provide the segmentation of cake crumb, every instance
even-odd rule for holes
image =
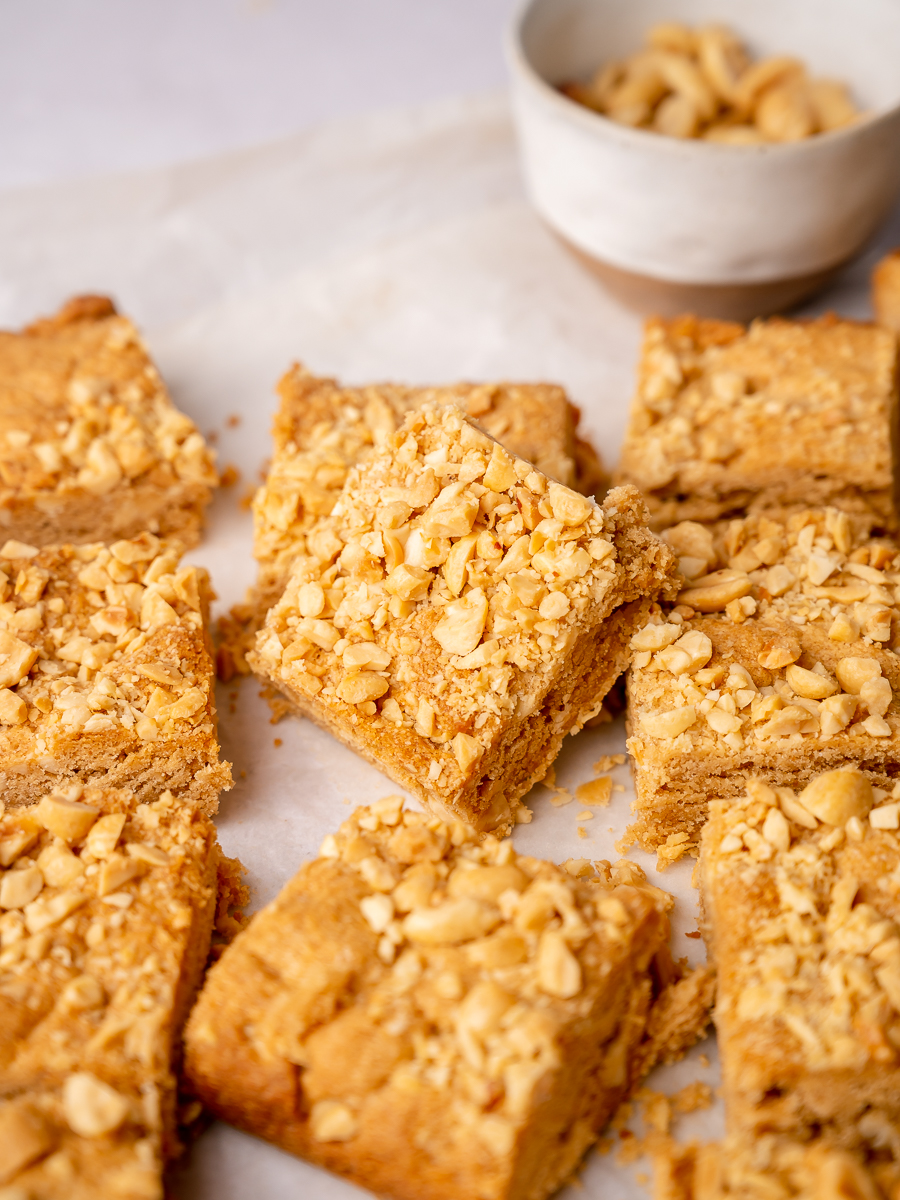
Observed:
[[[581,826],[578,826],[577,830],[577,834],[579,838],[584,838],[588,837],[586,829]]]
[[[561,807],[571,803],[574,798],[572,794],[565,788],[559,788],[554,791],[550,798],[551,804],[555,807]]]
[[[241,478],[241,474],[238,468],[232,464],[228,464],[223,469],[220,476],[220,486],[224,488],[228,488],[233,486],[239,482]]]
[[[520,804],[514,811],[515,824],[527,824],[532,822],[533,818],[533,811],[524,804]]]
[[[237,428],[241,423],[242,417],[237,414],[231,414],[226,420],[226,426],[229,428]]]
[[[626,758],[625,754],[614,754],[612,755],[603,755],[592,765],[592,769],[596,775],[601,775],[605,774],[614,767],[624,765]]]
[[[277,748],[283,746],[283,739],[277,737],[273,739],[273,745]]]
[[[586,821],[590,820],[594,818],[594,814],[589,810],[583,810],[576,815],[576,820],[582,821]]]
[[[576,788],[575,794],[581,803],[599,806],[607,806],[611,798],[613,785],[610,776],[602,776],[580,785]]]
[[[711,1087],[703,1081],[696,1080],[686,1085],[671,1097],[677,1114],[685,1114],[710,1108],[713,1100],[713,1092]],[[708,1066],[709,1062],[705,1055],[700,1055],[701,1063]]]

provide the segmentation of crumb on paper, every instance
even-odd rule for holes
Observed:
[[[610,802],[613,787],[612,780],[609,776],[601,776],[578,786],[575,791],[575,795],[582,804],[600,806],[606,806]]]
[[[612,790],[615,794],[617,792],[624,793],[626,788],[622,784],[613,782],[612,786]]]
[[[616,851],[621,855],[626,854],[629,848],[635,844],[636,838],[634,831],[634,826],[629,826],[622,837],[616,841],[615,846]],[[615,832],[612,828],[609,832]]]
[[[693,931],[687,931],[685,935],[687,938],[694,939],[700,939],[703,935],[697,930]]]
[[[594,813],[589,810],[583,810],[576,815],[576,820],[581,821],[586,821],[590,820],[594,818]]]
[[[624,765],[626,758],[626,754],[613,754],[611,755],[603,755],[592,765],[592,769],[596,775],[602,775],[607,773],[614,767]]]
[[[709,1109],[713,1101],[713,1091],[709,1084],[696,1080],[686,1085],[671,1097],[676,1113],[685,1114]],[[709,1066],[709,1061],[705,1055],[701,1055],[701,1064]]]
[[[220,486],[224,488],[232,487],[240,481],[241,475],[239,470],[234,464],[229,464],[224,467],[220,476]]]
[[[711,1064],[709,1057],[705,1053],[701,1053],[698,1058],[698,1061],[701,1067],[705,1068],[709,1068]]]
[[[277,748],[283,745],[283,739],[277,737],[273,739],[273,745]]]
[[[246,770],[242,769],[239,772],[239,778],[244,779],[248,776]]]
[[[698,860],[694,865],[691,876],[691,887],[696,890],[699,890],[700,881],[699,870],[700,865]]]
[[[669,834],[665,843],[657,849],[657,870],[662,871],[692,850],[696,855],[696,847],[691,847],[689,843],[689,835],[684,831]]]
[[[585,858],[569,858],[561,864],[562,868],[571,876],[577,878],[586,875],[592,874],[594,869],[590,860]]]
[[[585,838],[588,836],[585,828],[581,826],[577,826],[577,834],[579,838]]]
[[[555,807],[561,807],[571,803],[574,798],[572,794],[565,788],[559,788],[554,791],[550,798],[551,804]]]
[[[521,804],[514,810],[515,824],[529,824],[533,819],[533,811],[523,804]]]
[[[245,511],[250,511],[257,488],[251,487],[244,491],[239,500],[239,507]]]
[[[226,420],[226,426],[229,428],[236,428],[241,424],[242,418],[239,414],[230,414]]]

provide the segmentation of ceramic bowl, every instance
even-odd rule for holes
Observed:
[[[743,319],[789,306],[813,292],[862,247],[888,213],[900,189],[900,2],[893,0],[528,0],[513,21],[507,41],[514,111],[528,192],[536,209],[553,230],[632,306],[664,313],[685,310]],[[672,19],[694,26],[714,22],[729,25],[744,39],[753,57],[790,53],[804,61],[811,74],[845,81],[866,115],[852,126],[797,142],[743,147],[670,137],[620,125],[569,100],[557,90],[560,82],[589,77],[598,65],[638,50],[650,25]]]

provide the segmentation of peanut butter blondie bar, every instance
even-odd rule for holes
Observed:
[[[404,811],[397,795],[358,810],[234,942],[211,972],[186,1029],[185,1069],[189,1083],[218,1116],[366,1187],[402,1200],[543,1199],[568,1177],[642,1070],[654,1064],[640,1053],[650,1018],[667,991],[658,981],[675,979],[667,949],[670,896],[648,885],[639,867],[625,861],[578,879],[552,864],[516,855],[511,842],[482,837],[470,826]],[[702,1019],[674,1050],[683,1050],[703,1029]]]
[[[827,316],[815,321],[758,320],[749,326],[690,317],[648,322],[619,474],[619,482],[631,482],[644,491],[656,529],[687,519],[702,522],[764,509],[831,504],[859,513],[871,510],[884,527],[896,528],[895,497],[897,478],[893,446],[897,417],[897,342],[889,330]]]
[[[150,530],[164,536],[176,536],[187,546],[198,543],[205,509],[217,480],[213,455],[192,421],[175,407],[135,327],[104,297],[83,296],[70,301],[54,316],[37,322],[18,333],[0,332],[0,529],[4,535],[37,545],[125,538]]]
[[[713,802],[701,844],[700,869],[704,932],[718,976],[716,1019],[728,1130],[751,1137],[763,1132],[779,1132],[804,1140],[821,1133],[848,1150],[872,1143],[897,1146],[900,1096],[900,804],[851,767],[818,775],[800,793],[751,779],[744,797]]]
[[[654,1157],[654,1200],[896,1200],[899,1174],[889,1146],[863,1154],[842,1150],[823,1138],[800,1142],[775,1135],[764,1135],[751,1139],[732,1137],[720,1143],[679,1146],[672,1142],[667,1153]]]
[[[872,281],[872,301],[876,320],[883,326],[900,334],[900,249],[896,249],[879,261],[873,272]]]
[[[333,379],[314,376],[296,364],[279,382],[280,405],[273,428],[274,453],[266,480],[254,497],[254,553],[259,563],[258,579],[245,601],[218,622],[219,674],[226,681],[236,674],[249,674],[246,657],[269,608],[281,597],[295,559],[307,552],[307,540],[326,523],[350,469],[384,441],[410,410],[429,402],[456,403],[481,428],[500,441],[515,455],[534,463],[540,471],[588,495],[605,493],[607,480],[600,458],[590,443],[576,434],[579,412],[560,387],[546,384],[462,384],[424,389],[385,383],[356,389],[341,386]]]
[[[210,588],[205,570],[179,564],[180,546],[163,543],[150,532],[114,543],[36,548],[11,539],[0,547],[0,790],[8,805],[32,804],[56,784],[91,781],[130,787],[143,798],[170,787],[211,812],[216,808],[220,791],[231,784],[230,766],[218,758],[213,666],[205,627]]]
[[[656,613],[631,642],[635,656],[629,676],[629,728],[636,783],[634,834],[646,849],[661,849],[665,861],[695,847],[710,798],[739,795],[748,776],[759,774],[777,784],[799,787],[823,769],[852,763],[860,766],[879,787],[890,788],[900,771],[900,662],[894,649],[900,644],[900,559],[895,541],[867,536],[864,522],[835,509],[814,509],[777,520],[762,514],[707,527],[684,521],[662,535],[676,551],[687,580],[675,606]]]
[[[441,813],[450,811],[486,829],[506,825],[521,797],[545,774],[566,736],[594,715],[628,660],[628,641],[661,591],[670,588],[675,556],[645,528],[645,509],[635,489],[613,491],[603,506],[549,479],[473,426],[457,408],[429,405],[413,410],[379,450],[353,471],[330,518],[308,542],[281,599],[269,612],[250,665],[279,689],[296,709],[318,722]]]
[[[216,870],[220,854],[211,820],[169,791],[141,802],[131,791],[109,788],[82,788],[77,784],[43,797],[38,806],[0,813],[0,1187],[4,1196],[33,1200],[162,1199],[162,1165],[177,1147],[175,1124],[176,1082],[181,1029],[206,964],[216,903]]]

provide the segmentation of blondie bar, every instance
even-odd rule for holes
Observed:
[[[452,812],[486,829],[508,824],[521,797],[546,774],[565,737],[600,710],[603,698],[627,663],[629,641],[661,591],[671,587],[674,555],[646,529],[644,506],[634,488],[611,492],[603,506],[551,480],[479,431],[457,408],[428,405],[412,411],[398,431],[350,475],[331,517],[308,541],[280,601],[270,609],[250,661],[293,705],[365,756],[438,812]]]
[[[900,249],[896,249],[880,260],[873,271],[872,280],[872,302],[876,320],[883,326],[900,334]]]
[[[678,987],[667,950],[670,896],[648,885],[639,867],[626,861],[576,879],[554,864],[516,855],[511,842],[481,837],[472,827],[404,811],[397,795],[358,810],[235,941],[212,969],[185,1031],[187,1081],[216,1115],[363,1186],[402,1200],[515,1200],[543,1200],[570,1175],[638,1074],[654,1064],[641,1050],[649,1021],[666,992]],[[701,1013],[672,1050],[682,1052],[703,1030],[706,1014]]]
[[[139,537],[106,545],[102,543],[36,548],[11,539],[0,547],[0,788],[8,805],[31,804],[56,784],[91,781],[130,787],[143,798],[170,787],[211,812],[216,808],[220,791],[231,785],[230,765],[219,760],[213,670],[205,624],[210,590],[205,570],[179,564],[180,546],[168,545],[149,532]]]
[[[715,801],[701,842],[700,873],[704,932],[719,981],[715,1018],[721,1059],[727,1123],[731,1132],[753,1137],[762,1132],[778,1132],[803,1140],[820,1133],[849,1150],[868,1144],[898,1145],[900,1090],[900,804],[851,767],[817,775],[800,793],[751,779],[743,798]]]
[[[815,509],[777,520],[761,514],[708,527],[685,521],[663,535],[677,552],[687,581],[674,607],[656,613],[631,642],[635,655],[628,681],[630,741],[636,785],[634,834],[646,849],[663,848],[664,861],[695,847],[710,798],[738,795],[749,775],[761,774],[774,783],[798,787],[823,769],[857,763],[878,786],[890,788],[900,769],[900,622],[896,589],[900,583],[900,560],[895,542],[867,535],[865,523],[835,509]]]
[[[213,456],[193,422],[176,409],[134,326],[104,297],[82,296],[71,301],[54,316],[37,322],[18,333],[0,333],[0,529],[4,535],[38,545],[132,537],[145,530],[179,538],[187,547],[198,542],[204,511],[217,480]]]
[[[672,321],[652,320],[647,324],[638,381],[619,471],[620,482],[632,482],[645,493],[655,527],[662,528],[684,519],[703,521],[765,509],[830,504],[855,511],[873,510],[882,526],[895,528],[896,469],[892,451],[897,419],[897,347],[895,335],[885,329],[826,316],[815,321],[757,320],[750,327],[686,316]]]
[[[100,1196],[137,1200],[162,1200],[162,1166],[177,1147],[175,1117],[180,1031],[205,968],[216,905],[216,872],[220,855],[211,821],[168,791],[142,802],[128,790],[74,786],[45,796],[36,807],[0,812],[0,1186],[3,1196],[41,1200],[95,1200]]]
[[[654,1200],[896,1200],[899,1174],[889,1146],[866,1154],[848,1152],[819,1137],[802,1143],[775,1135],[764,1135],[751,1139],[732,1137],[720,1143],[679,1145],[672,1143],[667,1152],[654,1157]]]

